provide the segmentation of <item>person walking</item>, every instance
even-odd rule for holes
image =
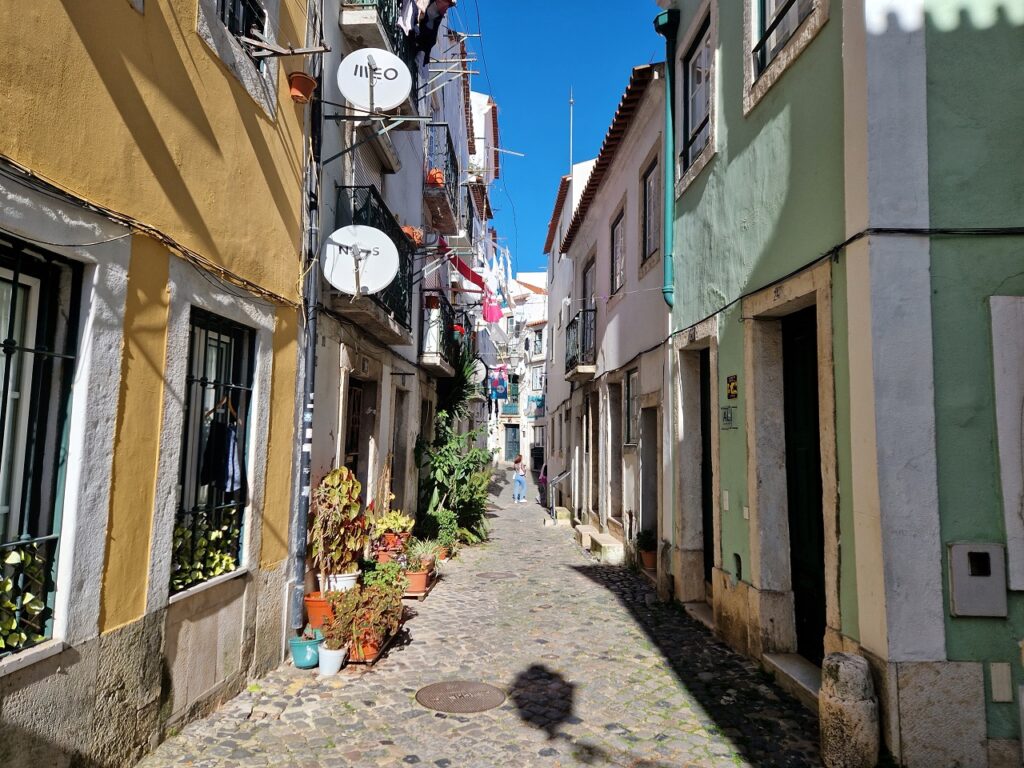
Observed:
[[[526,503],[526,470],[522,455],[518,454],[514,460],[513,469],[514,473],[513,490],[513,503]]]

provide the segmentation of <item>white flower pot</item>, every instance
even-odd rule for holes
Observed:
[[[347,660],[348,654],[348,647],[338,650],[331,650],[327,649],[324,642],[319,643],[319,673],[321,677],[328,677],[337,674]]]
[[[356,573],[339,575],[328,575],[326,586],[322,578],[318,577],[320,584],[321,592],[333,591],[338,592],[343,592],[348,590],[355,586],[361,573],[357,571]]]

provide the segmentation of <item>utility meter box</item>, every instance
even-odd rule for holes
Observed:
[[[953,616],[994,617],[1007,617],[1007,598],[1005,548],[999,544],[973,543],[954,543],[949,545],[949,573],[951,612]]]

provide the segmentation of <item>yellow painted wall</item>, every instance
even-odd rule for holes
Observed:
[[[279,311],[273,341],[274,355],[271,396],[273,404],[270,420],[261,552],[260,557],[261,568],[273,568],[287,557],[292,483],[292,464],[295,430],[294,408],[296,393],[298,328],[299,313],[289,310]]]
[[[303,67],[301,58],[269,60],[267,66],[278,67],[276,119],[270,119],[196,32],[198,0],[145,0],[145,14],[138,14],[126,0],[33,0],[0,3],[0,50],[4,51],[0,93],[0,152],[80,196],[144,221],[225,267],[278,294],[295,299],[301,237],[302,109],[288,98],[286,71]],[[280,39],[303,43],[305,24],[301,3],[281,0]]]
[[[105,632],[141,618],[145,612],[152,522],[160,432],[169,299],[168,286],[170,255],[161,244],[145,236],[134,235],[132,245],[125,313],[125,339],[122,351],[122,372],[113,463],[113,481],[103,586],[101,600],[100,631]]]

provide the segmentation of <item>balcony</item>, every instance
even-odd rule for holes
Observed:
[[[459,167],[458,160],[447,124],[427,124],[425,135],[426,176],[424,187],[424,198],[431,215],[433,229],[444,235],[457,235],[460,229],[459,214]]]
[[[566,343],[565,376],[566,380],[574,382],[584,382],[592,379],[596,370],[596,309],[583,309],[569,322],[566,328]]]
[[[454,365],[466,331],[445,295],[438,290],[423,290],[422,329],[419,360],[422,367],[435,375],[446,378],[454,376],[455,371]],[[460,334],[456,325],[463,329]]]
[[[406,63],[412,75],[412,91],[408,104],[401,109],[401,114],[416,114],[416,96],[418,89],[419,66],[416,62],[416,53],[398,24],[402,0],[342,0],[339,25],[343,33],[355,48],[379,48],[391,51]],[[418,123],[406,123],[398,128],[417,129]]]
[[[333,309],[348,318],[386,344],[407,345],[412,343],[411,306],[414,247],[374,186],[339,187],[336,226],[341,227],[356,224],[369,226],[382,230],[395,244],[399,254],[399,270],[391,284],[382,291],[371,296],[357,297],[338,295],[333,302]]]

